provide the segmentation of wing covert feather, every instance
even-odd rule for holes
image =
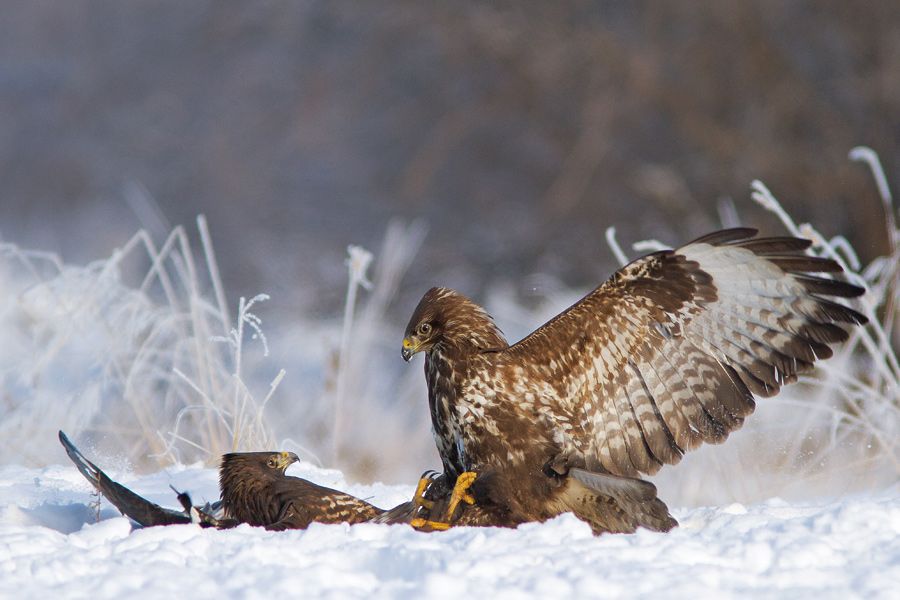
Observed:
[[[863,324],[866,319],[853,309],[823,297],[851,298],[864,293],[861,287],[815,274],[841,271],[834,261],[804,254],[810,241],[794,238],[755,238],[755,229],[732,229],[711,234],[677,249],[653,253],[622,268],[602,285],[518,343],[498,352],[498,359],[512,362],[533,373],[550,373],[559,414],[580,415],[582,423],[569,431],[571,449],[589,465],[599,464],[613,475],[632,476],[655,473],[663,464],[678,463],[683,453],[705,442],[720,443],[755,409],[754,395],[771,396],[813,366],[814,361],[832,355],[828,344],[845,340],[848,332],[834,323]]]

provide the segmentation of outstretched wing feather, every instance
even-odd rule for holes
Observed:
[[[581,415],[582,425],[557,432],[561,437],[570,436],[570,450],[583,456],[586,465],[599,465],[618,477],[654,473],[664,464],[678,463],[683,453],[705,442],[720,443],[755,409],[754,396],[770,396],[832,352],[828,344],[845,340],[848,334],[838,323],[865,323],[865,318],[853,309],[824,297],[852,298],[864,292],[860,287],[811,273],[836,273],[842,269],[834,261],[804,254],[811,242],[796,238],[756,238],[752,229],[735,229],[712,233],[680,248],[651,254],[620,269],[605,283],[520,342],[499,352],[499,358],[551,376],[560,414]]]

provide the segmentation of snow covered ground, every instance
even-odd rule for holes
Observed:
[[[97,514],[91,487],[71,465],[60,465],[37,469],[13,466],[0,467],[0,598],[63,598],[182,597],[198,600],[206,598],[344,597],[523,597],[810,598],[900,598],[900,493],[896,491],[829,501],[789,504],[775,499],[758,505],[673,510],[682,525],[667,535],[642,531],[632,535],[593,537],[587,526],[570,516],[513,530],[461,528],[441,533],[419,533],[405,526],[314,526],[305,531],[275,533],[246,526],[227,531],[204,530],[192,525],[136,529],[104,501]],[[216,471],[190,465],[139,477],[110,467],[109,474],[155,502],[175,507],[175,498],[168,485],[191,492],[196,502],[217,498]],[[347,485],[340,473],[301,464],[289,468],[289,474],[340,487],[385,507],[410,497],[411,486]]]

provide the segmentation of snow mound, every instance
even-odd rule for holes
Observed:
[[[516,530],[460,528],[441,533],[421,533],[401,525],[315,525],[304,531],[272,532],[246,526],[226,531],[207,530],[191,525],[136,529],[105,502],[98,507],[90,486],[72,466],[53,466],[38,470],[11,466],[0,469],[0,597],[47,598],[189,597],[193,600],[228,597],[271,598],[278,595],[333,598],[406,597],[659,597],[676,598],[779,597],[804,598],[891,597],[900,587],[900,499],[896,492],[815,503],[788,503],[775,499],[762,504],[673,510],[682,525],[666,535],[642,530],[633,535],[594,537],[587,526],[568,514],[544,524],[528,524]],[[217,472],[197,465],[175,468],[143,477],[110,470],[110,475],[162,505],[176,506],[169,485],[191,492],[196,501],[217,498]],[[299,464],[288,471],[325,485],[340,486],[381,506],[390,506],[411,496],[411,486],[347,485],[340,473]]]

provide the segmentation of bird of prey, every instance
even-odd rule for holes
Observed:
[[[676,525],[651,483],[641,480],[705,442],[721,443],[755,410],[754,396],[770,397],[833,352],[829,345],[847,339],[848,331],[839,325],[865,324],[864,315],[828,297],[854,298],[865,290],[827,275],[842,272],[837,262],[804,253],[812,242],[792,237],[758,238],[754,229],[740,228],[711,233],[679,248],[649,254],[616,271],[609,280],[516,344],[510,345],[487,312],[460,293],[443,287],[428,290],[416,308],[405,331],[401,354],[406,361],[424,351],[429,406],[435,441],[443,464],[443,473],[432,485],[437,496],[449,493],[445,514],[438,518],[427,491],[415,501],[431,509],[431,517],[420,517],[413,525],[441,528],[452,522],[457,508],[484,501],[486,513],[506,515],[507,521],[544,520],[570,510],[600,532],[634,531],[639,526],[663,532]],[[482,478],[489,478],[489,494],[478,488]]]
[[[516,502],[512,500],[523,493],[522,482],[512,477],[502,468],[483,467],[476,472],[472,471],[461,473],[454,482],[444,474],[423,476],[415,495],[404,515],[406,523],[421,531],[438,531],[460,526],[501,527],[515,527],[524,523],[543,520],[579,507],[576,513],[590,524],[595,533],[631,533],[639,526],[659,531],[667,531],[678,524],[668,512],[666,505],[656,497],[656,487],[648,482],[632,478],[616,478],[575,468],[569,470],[568,489],[562,492],[569,507],[558,506],[550,514],[541,502]]]
[[[264,527],[271,530],[304,529],[314,522],[325,523],[359,523],[369,521],[385,512],[369,503],[348,494],[314,484],[304,479],[285,475],[284,471],[291,464],[299,460],[296,454],[289,452],[246,452],[224,454],[220,471],[221,502],[225,515],[238,522]]]
[[[85,478],[112,504],[122,513],[143,527],[194,523],[204,527],[226,529],[245,523],[273,530],[304,529],[312,523],[356,523],[409,524],[416,519],[421,519],[420,530],[431,531],[445,527],[432,527],[429,508],[411,501],[384,510],[351,495],[314,484],[304,479],[285,475],[285,469],[298,460],[296,454],[289,452],[257,452],[224,454],[220,470],[220,500],[200,506],[194,505],[188,493],[175,491],[182,510],[161,507],[113,480],[79,451],[63,431],[59,431],[59,439],[70,458]],[[456,510],[452,520],[452,525],[487,526],[513,526],[524,521],[490,505],[486,496],[479,504]],[[450,499],[450,491],[440,490],[436,486],[429,488],[427,504],[434,507],[435,514],[443,514]],[[491,491],[490,478],[484,476],[476,489],[487,496]],[[422,495],[430,478],[423,478],[417,495]]]
[[[111,479],[98,467],[83,456],[61,430],[59,438],[67,453],[78,469],[97,490],[124,514],[142,526],[172,525],[194,522],[207,527],[229,528],[244,523],[273,530],[304,529],[312,523],[408,522],[416,508],[409,502],[386,511],[351,495],[315,484],[304,479],[285,475],[285,469],[299,458],[292,452],[257,452],[224,454],[220,470],[221,500],[204,506],[194,506],[186,493],[177,493],[182,510],[164,508],[144,498]]]

